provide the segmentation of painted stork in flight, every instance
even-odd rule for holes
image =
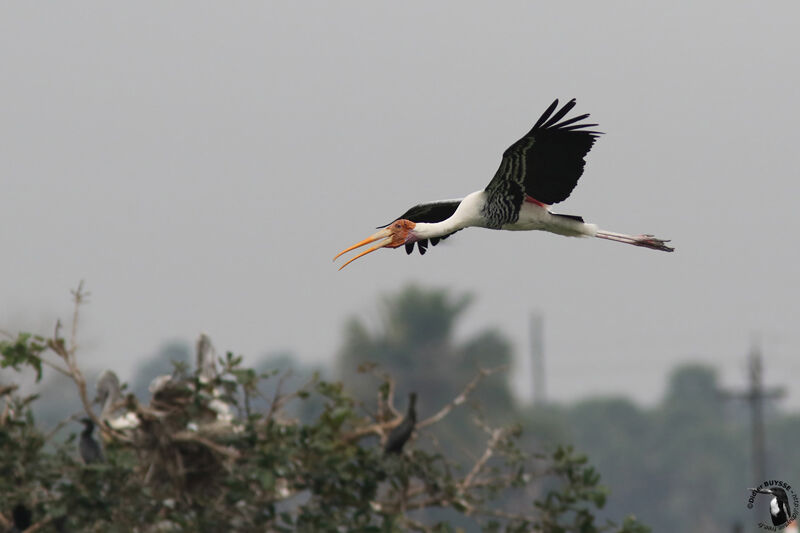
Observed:
[[[408,254],[412,253],[415,242],[421,255],[425,253],[429,243],[434,245],[458,231],[470,226],[506,230],[542,230],[566,236],[595,237],[668,252],[675,250],[653,235],[629,235],[601,230],[594,224],[585,223],[582,217],[551,213],[549,206],[567,199],[582,175],[585,163],[584,158],[601,132],[586,130],[598,124],[581,123],[589,114],[562,120],[576,103],[573,98],[557,112],[558,100],[554,101],[545,111],[527,134],[513,144],[504,152],[497,172],[485,189],[472,193],[461,199],[437,201],[416,205],[369,237],[337,254],[334,260],[347,252],[376,241],[376,244],[355,256],[341,266],[340,270],[356,259],[383,247],[396,248],[404,245]]]

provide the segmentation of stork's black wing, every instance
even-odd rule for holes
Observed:
[[[587,114],[561,121],[577,102],[572,99],[559,110],[554,113],[558,105],[558,99],[550,105],[527,134],[509,147],[503,154],[499,169],[485,190],[488,196],[483,213],[493,227],[499,227],[506,223],[516,222],[521,207],[527,195],[547,205],[563,201],[571,194],[583,172],[585,163],[584,159],[600,132],[584,130],[597,124],[579,124],[590,115]]]
[[[415,205],[409,209],[402,215],[393,220],[405,219],[414,222],[434,223],[443,221],[451,217],[461,203],[461,199],[443,200]],[[428,243],[428,239],[417,241],[418,250],[422,256],[427,251]],[[430,239],[430,244],[434,246],[441,240],[449,237],[452,233],[443,236]],[[408,254],[412,254],[414,247],[414,243],[407,243],[405,247]],[[390,224],[386,224],[377,228],[382,228]]]

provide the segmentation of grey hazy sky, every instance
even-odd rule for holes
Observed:
[[[464,337],[477,327],[496,326],[512,339],[519,354],[527,355],[527,321],[531,309],[545,312],[548,382],[552,398],[571,399],[590,393],[629,393],[646,402],[658,398],[668,369],[695,356],[721,367],[726,384],[744,381],[745,354],[755,334],[762,338],[769,381],[788,385],[800,374],[797,231],[800,47],[798,2],[463,2],[191,2],[2,3],[0,14],[0,327],[50,329],[56,315],[69,318],[69,289],[84,278],[93,295],[81,329],[85,364],[127,369],[167,339],[194,340],[199,331],[209,332],[218,348],[251,355],[288,348],[307,361],[328,362],[340,344],[344,320],[355,314],[377,325],[377,298],[412,282],[474,293],[477,298],[459,333]],[[338,273],[331,256],[419,201],[458,197],[486,186],[504,149],[526,131],[553,98],[578,98],[577,112],[590,112],[606,134],[596,143],[579,186],[557,212],[578,214],[610,231],[653,233],[672,240],[678,251],[668,254],[592,239],[571,239],[535,232],[463,231],[423,256],[381,250]]]

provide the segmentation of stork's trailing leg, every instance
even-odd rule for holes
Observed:
[[[652,235],[647,234],[634,236],[606,231],[598,231],[595,236],[599,238],[620,242],[642,247],[669,252],[675,249],[665,244],[671,241],[656,238]]]

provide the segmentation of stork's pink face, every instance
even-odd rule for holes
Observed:
[[[342,251],[334,257],[334,261],[342,255],[350,251],[373,242],[378,241],[378,243],[350,259],[339,268],[339,271],[355,260],[367,254],[384,247],[391,248],[396,248],[414,240],[413,230],[416,225],[414,222],[403,219],[399,219],[365,239],[354,245],[349,247]]]

